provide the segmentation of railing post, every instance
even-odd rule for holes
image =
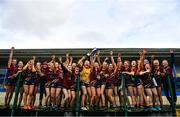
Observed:
[[[77,87],[76,94],[76,102],[75,113],[76,117],[79,116],[80,100],[79,92],[80,90],[80,74],[79,72],[77,79],[77,84],[76,89]]]
[[[18,97],[20,89],[20,83],[22,79],[22,73],[19,73],[18,75],[18,79],[16,83],[15,94],[14,100],[11,113],[11,117],[15,116],[14,115],[15,109],[17,106]]]
[[[123,88],[124,102],[124,109],[125,117],[127,117],[127,104],[126,106],[127,99],[126,101],[127,96],[126,93],[125,80],[124,74],[122,74]]]
[[[169,75],[167,75],[168,83],[170,89],[170,93],[172,100],[171,105],[172,103],[171,107],[172,105],[172,109],[173,115],[176,111],[176,107],[174,101],[175,103],[174,99],[173,90],[172,89],[171,80]]]

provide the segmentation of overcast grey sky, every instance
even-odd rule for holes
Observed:
[[[15,46],[15,48],[91,48],[95,47],[100,48],[100,47],[107,48],[165,48],[180,47],[180,0],[0,0],[0,49],[6,48],[10,48],[11,46]]]

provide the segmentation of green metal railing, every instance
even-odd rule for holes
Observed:
[[[77,80],[77,84],[76,89],[77,87],[76,94],[76,106],[75,110],[76,114],[76,117],[79,116],[80,102],[80,94],[79,96],[80,88],[80,74],[79,72]]]
[[[22,80],[22,73],[19,73],[18,75],[18,79],[16,85],[15,91],[15,95],[13,104],[11,113],[11,117],[13,117],[15,112],[16,106],[17,108],[18,96],[20,91],[21,85],[20,87],[20,83]]]
[[[127,105],[126,104],[127,100],[126,99],[127,97],[125,83],[125,79],[124,74],[120,75],[122,76],[123,86],[123,92],[124,98],[123,96],[124,100],[124,111],[125,117],[127,117]]]
[[[166,76],[168,77],[166,77],[168,81],[168,85],[170,89],[170,93],[172,101],[173,102],[169,102],[173,105],[171,105],[172,107],[172,112],[175,113],[176,113],[176,109],[174,97],[173,91],[171,83],[171,80],[169,75]]]
[[[14,116],[16,107],[17,107],[18,97],[20,91],[21,85],[20,85],[22,81],[22,73],[19,73],[17,77],[18,77],[17,83],[16,84],[15,95],[14,99],[11,113],[11,117],[13,117]],[[76,89],[77,87],[76,93],[75,112],[75,116],[79,116],[80,108],[80,97],[79,93],[80,91],[80,74],[78,74],[77,83]],[[122,89],[123,87],[124,101],[124,111],[125,117],[129,116],[128,115],[127,110],[127,94],[125,84],[125,78],[123,73],[121,76],[123,82],[123,86]],[[168,84],[166,85],[168,85],[170,90],[170,94],[172,97],[172,112],[174,113],[176,110],[176,106],[174,105],[175,101],[173,95],[174,97],[171,83],[170,79],[171,80],[169,75],[167,75]]]

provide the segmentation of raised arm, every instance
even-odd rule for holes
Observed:
[[[171,59],[171,66],[170,64],[171,68],[173,68],[173,66],[175,63],[175,59],[173,49],[170,49]]]
[[[31,59],[32,65],[32,72],[36,72],[35,65],[35,57],[34,55],[32,61]]]
[[[69,65],[72,65],[73,59],[72,55],[70,58]]]
[[[12,46],[11,51],[9,57],[8,64],[8,68],[10,68],[12,60],[13,54],[13,52],[15,48],[13,47]]]
[[[115,63],[113,55],[113,51],[111,51],[110,54],[111,61],[114,67],[116,67],[116,63]]]
[[[72,74],[72,71],[68,69],[68,68],[67,64],[66,66],[64,62],[64,65],[62,62],[62,58],[60,57],[59,57],[60,64],[64,73],[67,73],[68,72]]]
[[[119,51],[117,59],[117,65],[116,69],[117,69],[121,67],[122,66],[122,62],[121,53]],[[117,71],[118,70],[116,70],[116,71]]]
[[[66,53],[66,61],[63,63],[67,66],[68,66],[70,62],[69,57],[69,53]]]
[[[93,68],[95,60],[96,60],[96,55],[95,57],[91,56],[90,57],[91,68]]]
[[[122,62],[121,53],[119,51],[118,55],[117,62]]]
[[[110,55],[111,61],[114,67],[114,72],[116,72],[116,68],[117,66],[114,60],[113,53],[113,51],[110,51]]]
[[[28,61],[26,65],[23,67],[23,71],[25,71],[26,70],[28,66],[30,61]]]
[[[50,57],[52,58],[50,62],[48,63],[55,63],[55,59],[56,57],[57,56],[53,55]]]
[[[84,62],[83,61],[85,58],[85,56],[84,56],[78,61],[78,65],[82,65],[80,64]]]
[[[142,51],[144,52],[139,52],[140,58],[140,64],[138,66],[138,71],[140,71],[144,69],[144,61],[145,55],[147,51],[145,50]]]

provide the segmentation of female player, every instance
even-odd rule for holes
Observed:
[[[6,83],[5,85],[6,87],[5,103],[5,107],[9,107],[9,105],[11,101],[15,87],[16,79],[17,78],[13,77],[13,73],[14,75],[17,71],[17,66],[16,68],[17,61],[16,59],[12,59],[13,55],[14,47],[12,47],[11,50],[8,62],[8,69]]]
[[[86,106],[85,106],[87,95],[90,97],[91,97],[91,92],[89,84],[90,84],[90,80],[91,66],[89,60],[85,60],[84,64],[83,66],[83,61],[85,58],[86,57],[82,57],[78,62],[78,66],[79,64],[81,68],[82,69],[80,74],[81,76],[81,87],[82,93],[81,108],[83,110],[87,110]]]
[[[147,101],[147,106],[148,106],[150,110],[161,110],[160,105],[159,98],[155,85],[153,83],[153,79],[152,81],[153,76],[151,67],[149,63],[148,64],[148,60],[145,64],[144,70],[142,71],[140,71],[139,75],[143,76],[141,78],[146,92],[148,97],[149,97]],[[154,94],[155,102],[155,108],[153,108],[153,104],[152,99],[153,101],[153,96]]]
[[[156,86],[158,94],[160,101],[161,108],[163,106],[163,102],[161,94],[162,92],[162,84],[163,70],[160,66],[159,62],[160,61],[156,59],[154,60],[153,61],[153,66],[152,64],[153,71],[153,75],[155,79],[156,84],[157,82]]]
[[[131,65],[132,67],[131,69],[130,66],[130,62],[126,60],[124,62],[124,71],[122,73],[126,74],[124,75],[127,87],[130,94],[131,99],[132,101],[132,105],[130,106],[133,110],[136,104],[135,96],[134,89],[134,85],[132,80],[132,76],[136,75],[135,74],[135,69],[136,71],[135,65],[136,67],[136,63],[134,60]]]
[[[112,105],[112,108],[115,109],[116,108],[115,101],[113,95],[114,84],[113,83],[115,79],[116,67],[116,65],[114,61],[113,55],[113,51],[111,51],[110,54],[111,62],[108,67],[108,76],[106,80],[107,95],[109,100]]]
[[[106,109],[105,94],[106,81],[108,76],[108,63],[106,62],[108,58],[105,58],[103,62],[103,64],[101,64],[100,57],[100,51],[98,51],[97,54],[97,59],[100,66],[100,76],[101,80],[100,78],[101,82],[100,92],[101,100],[101,109],[104,110]]]
[[[32,104],[33,94],[34,92],[35,78],[36,71],[34,65],[34,61],[33,59],[29,61],[28,62],[24,67],[23,69],[24,75],[24,86],[23,84],[24,90],[23,98],[24,102],[24,109],[32,109],[31,102]]]
[[[91,61],[91,66],[92,68],[90,76],[90,84],[91,92],[90,105],[91,109],[97,109],[99,103],[100,95],[100,67],[98,63],[96,61],[95,63],[96,57],[93,59],[93,57],[90,57]]]

